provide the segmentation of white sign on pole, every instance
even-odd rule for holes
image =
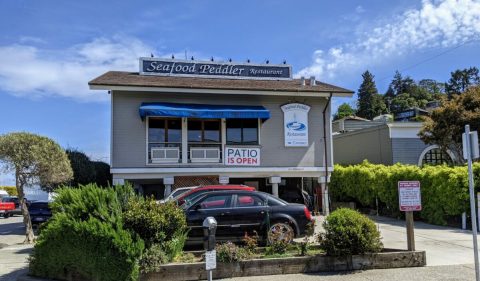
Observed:
[[[284,141],[286,147],[305,147],[309,145],[308,136],[308,113],[310,109],[310,106],[304,104],[296,103],[291,103],[282,106],[281,108],[284,114]]]
[[[224,164],[228,166],[260,166],[260,148],[235,147],[227,146],[229,147],[225,147],[224,156],[225,154],[224,160]]]
[[[399,197],[399,201],[400,211],[421,211],[422,207],[421,204],[420,181],[399,181],[398,184]]]
[[[213,251],[206,251],[205,256],[206,266],[206,270],[211,270],[216,269],[216,250],[211,250]]]

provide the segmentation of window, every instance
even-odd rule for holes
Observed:
[[[151,143],[181,143],[181,119],[163,119],[151,118],[149,120],[148,141]]]
[[[449,155],[444,152],[439,148],[433,148],[426,152],[422,160],[422,165],[432,165],[451,164],[452,160]]]
[[[227,144],[252,145],[258,145],[258,119],[227,119],[226,124],[226,129],[227,141],[226,139]]]
[[[182,129],[181,131],[182,124],[181,119],[165,118],[148,118],[148,163],[178,163],[181,158]]]
[[[210,196],[206,198],[200,202],[200,208],[203,209],[211,209],[222,208],[226,208],[230,207],[230,203],[231,195],[213,195],[215,196]]]
[[[188,120],[188,142],[209,143],[207,142],[216,143],[222,142],[220,140],[220,120]]]
[[[256,196],[248,195],[239,195],[237,196],[236,205],[238,207],[245,207],[262,206],[264,205],[264,201],[260,198]]]

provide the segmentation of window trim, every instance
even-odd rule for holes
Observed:
[[[183,148],[184,144],[183,131],[183,118],[172,118],[166,117],[150,116],[146,116],[145,121],[145,154],[146,166],[152,166],[166,165],[179,164],[183,163]],[[171,120],[180,120],[181,127],[180,132],[181,130],[181,141],[179,142],[170,142],[173,144],[180,144],[180,154],[181,156],[178,163],[152,163],[150,162],[149,153],[149,134],[150,122],[150,118],[153,118],[166,120],[170,119]],[[167,137],[168,133],[168,127],[166,131],[165,137]],[[161,142],[164,143],[169,143],[167,142]]]
[[[190,144],[221,144],[222,142],[222,119],[203,119],[191,118],[187,118],[187,143]],[[218,122],[219,128],[218,133],[219,131],[219,141],[217,142],[213,142],[205,141],[205,122]],[[189,121],[197,121],[201,122],[201,138],[202,140],[198,142],[196,141],[190,141],[188,138],[188,131],[189,133],[188,124]]]

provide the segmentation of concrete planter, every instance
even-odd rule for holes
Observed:
[[[426,256],[425,251],[417,251],[413,252],[403,251],[394,251],[371,254],[357,255],[345,257],[333,257],[322,255],[303,257],[275,258],[276,259],[258,259],[232,263],[217,263],[217,269],[213,271],[214,278],[224,278],[253,276],[321,272],[355,270],[378,269],[409,267],[420,267],[426,265]],[[159,271],[141,275],[140,280],[144,281],[157,280],[193,280],[206,279],[205,263],[187,263],[185,264],[170,264],[162,266]]]

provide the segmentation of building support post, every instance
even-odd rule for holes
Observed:
[[[329,196],[328,192],[327,185],[326,183],[321,183],[322,193],[322,212],[324,216],[328,216],[330,207],[329,206]]]
[[[172,191],[172,186],[174,183],[174,177],[166,177],[162,179],[165,187],[164,192],[164,198],[166,198]]]
[[[272,176],[271,178],[270,176],[270,182],[272,185],[272,193],[274,196],[278,198],[279,196],[279,189],[278,191],[279,184],[281,181],[281,177],[276,176]]]

